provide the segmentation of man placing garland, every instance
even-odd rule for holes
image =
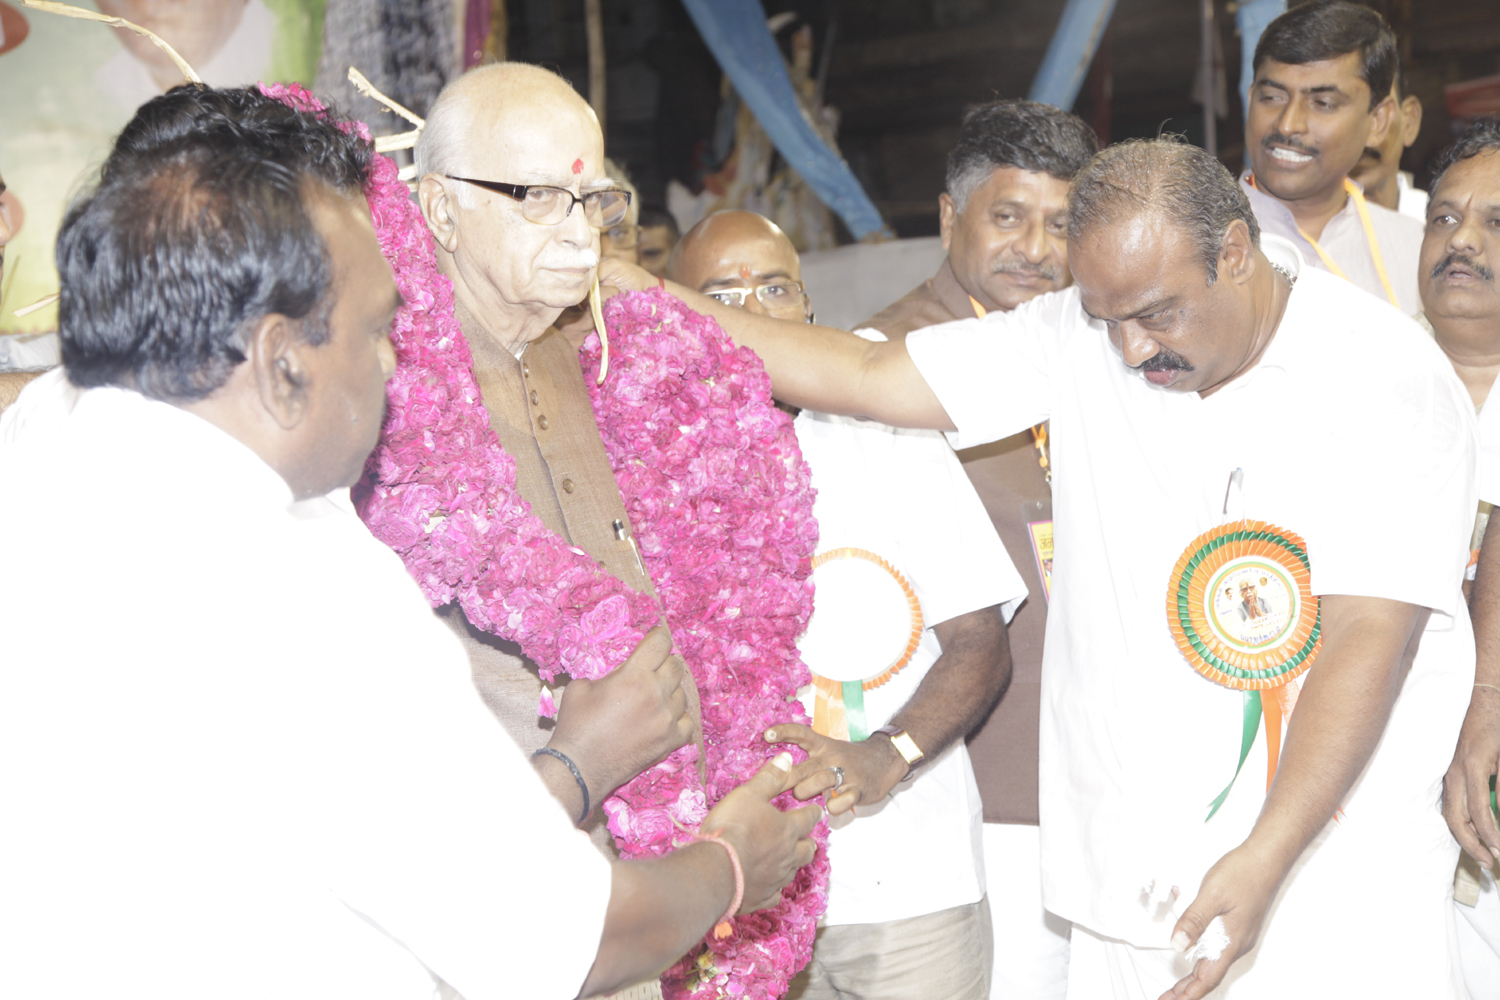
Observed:
[[[572,824],[579,791],[564,813],[475,695],[466,658],[397,559],[356,517],[347,496],[378,436],[394,361],[389,330],[404,305],[376,239],[364,189],[376,172],[369,141],[258,91],[183,87],[145,104],[123,133],[97,187],[71,209],[58,238],[64,367],[32,383],[0,424],[0,515],[29,527],[8,541],[0,604],[7,655],[0,667],[0,793],[3,797],[0,996],[311,998],[569,998],[627,985],[662,970],[723,916],[769,906],[812,853],[816,807],[783,813],[768,802],[788,786],[788,756],[721,800],[681,850],[646,862],[607,861]],[[601,682],[582,685],[559,714],[556,734],[611,732],[619,757],[650,756],[661,737]],[[616,673],[684,710],[666,637],[657,632]]]
[[[1451,945],[1450,883],[1457,850],[1437,813],[1437,793],[1473,680],[1473,640],[1459,588],[1473,515],[1476,437],[1470,401],[1432,340],[1391,306],[1303,264],[1286,242],[1260,233],[1244,193],[1218,162],[1198,147],[1166,140],[1124,142],[1101,152],[1074,179],[1069,202],[1069,262],[1076,285],[1004,313],[926,329],[892,344],[728,310],[682,286],[668,286],[764,357],[779,395],[792,404],[947,430],[958,445],[995,439],[1052,419],[1057,579],[1043,670],[1041,817],[1045,906],[1074,923],[1068,989],[1080,997],[1204,997],[1223,984],[1231,1000],[1311,995],[1462,997]],[[1264,577],[1258,591],[1276,613],[1249,625],[1231,613],[1239,579]],[[646,285],[640,271],[616,265],[606,276],[616,285]],[[1242,435],[1246,409],[1256,413],[1266,434]],[[1371,953],[1399,925],[1400,949]]]
[[[822,769],[808,778],[800,793],[826,792],[831,819],[829,901],[808,966],[792,983],[789,1000],[902,1000],[918,996],[986,1000],[990,994],[992,932],[980,838],[981,801],[963,737],[985,718],[1010,677],[1004,623],[1027,593],[951,448],[933,432],[895,429],[873,421],[802,410],[795,423],[799,444],[811,470],[820,532],[814,616],[800,645],[815,682],[801,697],[814,725],[778,722],[765,739],[801,745]],[[813,306],[803,289],[798,253],[780,228],[755,212],[727,211],[708,216],[685,235],[669,259],[671,278],[751,313],[807,322]]]

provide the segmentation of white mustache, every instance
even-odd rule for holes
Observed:
[[[547,269],[571,269],[576,268],[589,269],[597,266],[601,259],[599,253],[590,250],[569,254],[550,255],[545,259],[537,263],[539,267]]]

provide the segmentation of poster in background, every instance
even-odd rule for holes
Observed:
[[[4,283],[0,290],[0,363],[57,326],[55,305],[18,318],[13,311],[59,290],[52,255],[54,238],[67,204],[93,177],[116,135],[141,103],[183,81],[171,62],[144,37],[95,23],[41,13],[7,0],[0,27],[24,23],[26,35],[11,49],[0,43],[0,176],[26,212],[24,224],[6,249]],[[312,82],[316,69],[326,0],[66,0],[149,27],[168,41],[211,86],[238,86],[265,80]]]

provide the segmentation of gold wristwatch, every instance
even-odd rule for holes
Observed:
[[[925,755],[906,731],[894,725],[887,725],[874,730],[871,735],[885,734],[908,765],[908,771],[901,781],[909,781],[914,777],[918,769],[926,760]]]

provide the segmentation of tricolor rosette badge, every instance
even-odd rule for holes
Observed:
[[[824,736],[857,742],[866,739],[870,732],[864,709],[863,693],[881,687],[909,663],[920,642],[925,624],[920,602],[909,581],[894,565],[868,549],[845,546],[824,551],[811,559],[816,594],[814,612],[798,645],[812,674],[815,702],[812,728]]]
[[[1201,534],[1184,549],[1170,577],[1166,605],[1168,623],[1175,643],[1193,669],[1218,684],[1246,692],[1242,745],[1237,778],[1264,715],[1268,757],[1267,788],[1275,774],[1288,684],[1300,677],[1314,661],[1321,646],[1320,606],[1310,587],[1310,563],[1303,538],[1291,531],[1262,521],[1238,520]],[[1209,818],[1219,809],[1232,787],[1234,779],[1210,805]]]

